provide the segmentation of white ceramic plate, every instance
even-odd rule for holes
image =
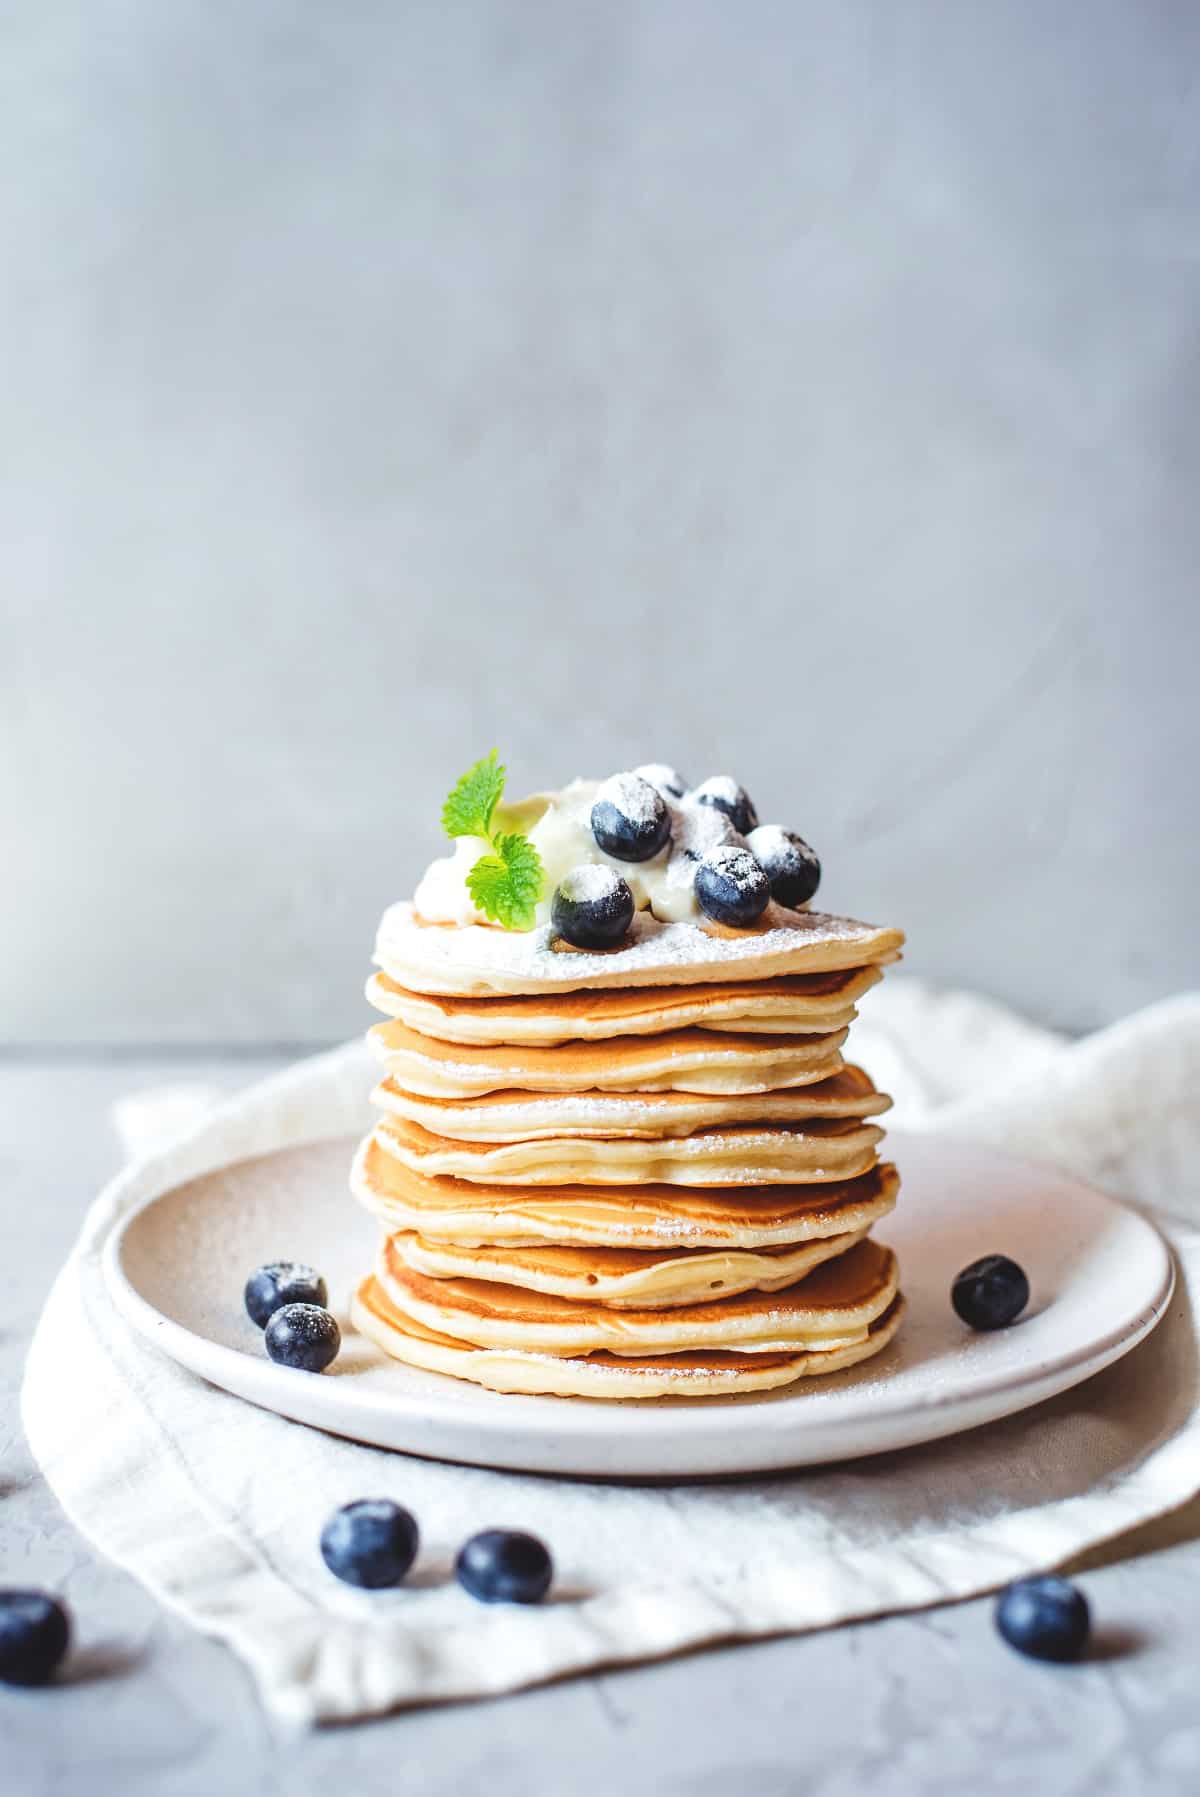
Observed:
[[[375,1445],[442,1459],[524,1470],[600,1476],[677,1476],[743,1473],[851,1458],[914,1445],[1013,1413],[1078,1383],[1135,1347],[1162,1317],[1174,1286],[1171,1256],[1155,1229],[1140,1216],[1076,1181],[975,1148],[891,1132],[888,1145],[904,1176],[899,1208],[878,1231],[899,1253],[910,1313],[896,1342],[864,1367],[762,1396],[681,1401],[611,1402],[504,1395],[393,1363],[348,1328],[347,1297],[373,1255],[375,1226],[346,1193],[351,1141],[310,1144],[225,1168],[159,1196],[124,1221],[108,1243],[105,1269],[115,1303],[134,1328],[186,1367],[238,1396],[293,1419]],[[242,1306],[242,1283],[255,1266],[275,1258],[303,1259],[324,1271],[345,1334],[342,1354],[321,1377],[273,1365]],[[1007,1330],[974,1335],[952,1313],[948,1287],[959,1268],[986,1252],[1006,1252],[1025,1266],[1033,1295],[1023,1319]]]

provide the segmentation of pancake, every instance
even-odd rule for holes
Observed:
[[[858,1344],[846,1349],[783,1354],[714,1352],[683,1353],[638,1359],[601,1352],[575,1359],[516,1349],[480,1349],[413,1322],[393,1307],[373,1276],[361,1283],[351,1304],[352,1319],[357,1330],[392,1357],[420,1368],[468,1380],[496,1391],[609,1399],[698,1398],[763,1391],[788,1385],[804,1377],[835,1373],[875,1355],[890,1343],[904,1314],[904,1299],[899,1295]]]
[[[813,1085],[751,1096],[661,1092],[636,1094],[587,1092],[576,1095],[539,1095],[505,1090],[466,1100],[427,1098],[408,1093],[389,1077],[372,1092],[372,1101],[387,1113],[412,1121],[433,1134],[458,1140],[508,1143],[564,1136],[651,1139],[689,1134],[701,1129],[747,1121],[790,1124],[813,1118],[864,1117],[886,1111],[892,1101],[875,1089],[863,1070],[845,1065],[836,1076]]]
[[[607,1247],[517,1247],[513,1245],[466,1247],[401,1232],[391,1238],[391,1248],[409,1268],[432,1279],[467,1279],[507,1284],[568,1299],[582,1299],[619,1309],[692,1305],[748,1291],[774,1291],[790,1285],[865,1238],[865,1229],[806,1243],[765,1248],[755,1252],[740,1250],[629,1250]]]
[[[816,1083],[836,1073],[842,1064],[840,1050],[846,1031],[826,1035],[720,1034],[693,1028],[652,1036],[544,1048],[507,1045],[479,1048],[447,1043],[414,1032],[397,1019],[372,1026],[369,1041],[399,1086],[408,1092],[429,1097],[466,1098],[500,1090],[570,1093],[598,1090],[636,1092],[663,1090],[702,1092],[761,1092]]]
[[[529,1349],[571,1358],[601,1350],[626,1357],[703,1350],[785,1353],[856,1346],[865,1340],[870,1324],[885,1312],[897,1293],[897,1265],[892,1251],[868,1237],[789,1287],[771,1294],[753,1290],[704,1303],[662,1308],[614,1308],[587,1299],[575,1300],[512,1285],[461,1278],[431,1278],[410,1266],[390,1240],[384,1242],[375,1269],[375,1278],[394,1308],[426,1328],[481,1347]]]
[[[382,971],[371,975],[365,993],[372,1006],[417,1032],[451,1042],[489,1046],[508,1044],[549,1047],[571,1040],[595,1041],[691,1027],[746,1033],[830,1033],[848,1027],[856,1015],[856,1001],[882,978],[881,966],[873,965],[847,971],[705,985],[618,990],[585,990],[540,996],[468,998],[410,992]]]
[[[652,1184],[608,1190],[598,1186],[565,1185],[534,1188],[431,1177],[405,1166],[368,1135],[355,1157],[351,1180],[353,1192],[389,1230],[409,1230],[425,1238],[462,1245],[571,1245],[631,1248],[759,1248],[810,1241],[868,1227],[893,1208],[900,1185],[896,1168],[887,1162],[854,1179],[834,1183],[699,1188]]]
[[[618,987],[667,986],[772,978],[784,975],[853,969],[892,960],[904,944],[902,932],[820,912],[790,910],[771,902],[753,927],[735,930],[708,921],[661,923],[647,911],[638,911],[623,946],[607,951],[577,951],[555,936],[548,924],[524,933],[485,924],[452,925],[424,922],[409,901],[393,904],[383,915],[376,942],[376,963],[400,986],[413,992],[461,995],[528,994]]]
[[[412,1169],[426,1174],[505,1184],[575,1184],[620,1185],[656,1182],[699,1186],[833,1181],[851,1178],[872,1168],[883,1132],[877,1125],[853,1119],[815,1120],[801,1126],[746,1125],[700,1130],[688,1136],[650,1140],[559,1137],[498,1144],[453,1140],[433,1134],[402,1118],[386,1117],[374,1131],[380,1147]]]

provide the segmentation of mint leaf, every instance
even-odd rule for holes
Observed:
[[[460,779],[444,803],[442,810],[442,825],[448,837],[475,836],[490,838],[493,813],[504,789],[507,770],[497,762],[497,752],[494,748],[488,756],[476,762]]]
[[[481,857],[467,875],[467,887],[473,902],[480,911],[506,929],[526,931],[534,927],[536,905],[541,895],[544,879],[544,870],[537,849],[525,836],[515,833],[496,837],[492,845],[493,852]]]

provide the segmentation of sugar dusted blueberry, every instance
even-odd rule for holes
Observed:
[[[961,1320],[976,1330],[988,1331],[1004,1327],[1012,1323],[1026,1307],[1030,1294],[1029,1278],[1016,1262],[1003,1254],[990,1254],[980,1258],[959,1272],[952,1284],[952,1304]]]
[[[567,873],[553,895],[551,918],[553,930],[569,943],[582,949],[599,950],[611,948],[623,940],[632,922],[635,906],[633,894],[627,881],[613,869],[597,864],[583,864]]]
[[[552,1582],[553,1566],[549,1551],[538,1538],[522,1532],[493,1529],[479,1533],[466,1542],[458,1555],[455,1569],[458,1580],[471,1595],[483,1602],[538,1603],[544,1598]]]
[[[684,797],[688,789],[688,782],[677,770],[667,764],[644,764],[634,770],[635,774],[646,781],[657,790],[665,800],[678,800]]]
[[[715,807],[729,817],[735,829],[745,837],[756,827],[758,820],[754,806],[744,788],[728,775],[717,775],[709,778],[694,790],[692,796],[696,803]]]
[[[658,854],[669,840],[671,828],[670,814],[664,797],[646,780],[636,773],[623,773],[610,778],[599,788],[589,819],[594,839],[603,852],[621,861],[643,862]]]
[[[1009,1644],[1022,1653],[1045,1661],[1066,1662],[1078,1660],[1086,1648],[1090,1633],[1090,1610],[1084,1594],[1066,1579],[1054,1576],[1040,1576],[1015,1582],[1001,1592],[996,1605],[995,1620],[998,1631]]]
[[[420,1543],[417,1521],[407,1509],[389,1499],[363,1499],[343,1505],[329,1518],[320,1535],[320,1550],[325,1564],[334,1575],[345,1582],[364,1589],[382,1589],[400,1584],[412,1565]]]
[[[265,1329],[265,1344],[269,1357],[280,1365],[315,1373],[323,1372],[337,1356],[341,1343],[340,1329],[335,1318],[327,1309],[311,1303],[292,1303],[283,1306],[272,1315]]]
[[[770,899],[770,886],[767,876],[748,849],[728,845],[715,848],[703,856],[696,866],[694,884],[696,899],[702,910],[714,921],[734,927],[748,927],[759,917]]]
[[[49,1681],[65,1656],[70,1640],[70,1624],[66,1609],[59,1601],[43,1592],[27,1589],[2,1589],[0,1593],[0,1682],[28,1687],[44,1685]]]
[[[259,1267],[249,1276],[244,1289],[245,1307],[250,1317],[260,1328],[264,1328],[274,1313],[286,1303],[305,1303],[326,1306],[328,1299],[326,1283],[317,1270],[307,1264],[288,1261],[276,1261]]]
[[[768,877],[772,896],[779,904],[794,908],[807,902],[817,891],[821,876],[820,862],[812,849],[799,835],[775,825],[761,825],[752,830],[747,838],[747,845]]]

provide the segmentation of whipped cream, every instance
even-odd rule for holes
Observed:
[[[695,862],[710,849],[723,845],[745,847],[745,841],[722,811],[687,798],[665,798],[671,821],[671,835],[663,850],[649,860],[635,864],[606,855],[597,845],[590,826],[592,806],[604,782],[577,778],[560,791],[537,794],[513,806],[502,806],[497,819],[497,829],[523,829],[539,852],[547,878],[536,912],[537,924],[548,923],[555,888],[571,869],[591,865],[612,869],[628,881],[637,910],[648,910],[662,922],[684,922],[703,916],[694,893]],[[475,861],[489,849],[481,837],[458,838],[454,853],[432,861],[417,887],[413,900],[416,912],[427,921],[463,925],[487,921],[472,901],[465,880]]]

